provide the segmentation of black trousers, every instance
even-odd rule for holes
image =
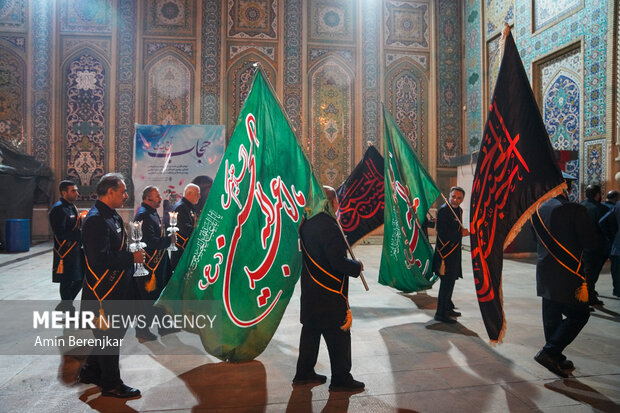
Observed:
[[[543,350],[551,356],[555,358],[562,358],[562,354],[564,350],[577,336],[586,324],[590,316],[590,312],[587,304],[577,305],[571,305],[543,298],[542,301],[542,311],[543,325],[546,343]]]
[[[87,378],[97,382],[98,380],[100,387],[104,390],[110,390],[123,383],[120,377],[119,359],[120,347],[116,346],[110,346],[104,350],[97,348],[92,349],[80,373],[81,377]],[[92,331],[96,338],[105,340],[106,336],[112,339],[120,339],[124,337],[126,329],[122,328],[111,329],[104,331],[96,329]]]
[[[71,280],[66,280],[64,279],[60,281],[59,286],[60,296],[62,301],[58,305],[55,309],[59,311],[71,311],[75,310],[73,305],[73,301],[81,289],[83,284],[82,280],[77,281]]]
[[[595,289],[596,282],[598,281],[600,273],[601,272],[605,262],[607,259],[607,255],[602,255],[597,252],[584,252],[584,264],[588,270],[586,272],[586,278],[588,289],[588,293],[590,300],[595,300],[598,294]]]
[[[61,300],[66,301],[73,301],[81,289],[83,284],[83,280],[66,280],[62,279],[60,283],[59,289]]]
[[[300,338],[299,355],[295,377],[301,379],[308,377],[315,373],[314,369],[318,356],[320,341],[320,336],[324,337],[328,350],[331,368],[331,383],[336,385],[346,383],[352,379],[350,372],[352,363],[351,360],[351,338],[350,331],[344,331],[337,327],[322,329],[303,325]]]
[[[448,275],[440,276],[440,286],[438,294],[437,308],[436,315],[442,317],[447,316],[448,312],[454,308],[454,306],[452,303],[452,295],[456,280],[456,278]]]
[[[610,256],[611,264],[611,272],[613,287],[613,295],[620,298],[620,256],[616,255]]]

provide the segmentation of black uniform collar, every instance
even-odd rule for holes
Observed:
[[[143,202],[142,201],[141,205],[146,211],[150,213],[154,213],[158,211],[147,204]]]
[[[184,197],[183,196],[181,200],[189,209],[190,207],[190,210],[194,211],[195,207],[191,202]]]
[[[68,206],[73,206],[74,204],[68,201],[62,197],[60,197],[59,200],[63,205]]]
[[[99,200],[95,201],[95,206],[100,213],[110,215],[117,215],[117,214],[116,210],[111,208],[106,204],[103,202]]]

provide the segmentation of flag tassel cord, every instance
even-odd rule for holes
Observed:
[[[336,220],[339,228],[345,242],[347,246],[349,252],[351,256],[354,260],[357,260],[349,243],[347,240],[343,230],[337,218]],[[366,291],[369,291],[369,288],[361,270],[360,272],[360,278],[363,284]]]

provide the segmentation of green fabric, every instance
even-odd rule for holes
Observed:
[[[308,218],[326,208],[325,196],[272,89],[259,68],[255,74],[251,90],[245,102],[197,226],[173,275],[158,301],[159,305],[176,314],[209,313],[218,315],[213,328],[196,329],[207,352],[223,360],[236,361],[252,360],[266,348],[278,326],[301,273],[302,258],[298,240],[298,230],[305,212]]]
[[[384,120],[385,187],[384,237],[379,279],[380,283],[405,292],[420,291],[431,287],[436,278],[432,271],[432,262],[433,250],[428,240],[424,235],[420,226],[426,219],[427,210],[441,193],[418,159],[414,151],[384,106],[383,110]]]

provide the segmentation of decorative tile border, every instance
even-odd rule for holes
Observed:
[[[38,160],[51,166],[52,153],[51,142],[51,59],[52,10],[50,1],[36,1],[33,5],[32,29],[33,49],[33,69],[31,73],[33,77],[32,90],[32,139],[31,154]]]
[[[284,4],[285,9],[284,12],[285,21],[284,36],[284,100],[283,102],[285,111],[297,133],[298,140],[303,134],[301,119],[302,111],[302,80],[303,76],[302,57],[302,30],[298,29],[302,26],[302,0],[287,0]],[[306,144],[306,152],[309,148]]]
[[[607,161],[606,146],[606,139],[603,138],[584,142],[584,151],[583,180],[584,186],[590,184],[597,183],[604,187],[606,180]]]
[[[450,161],[461,154],[462,143],[461,120],[461,47],[460,38],[461,28],[460,21],[461,11],[458,0],[438,0],[437,7],[439,19],[437,30],[438,34],[437,38],[438,48],[437,58],[438,62],[438,98],[439,116],[437,165],[445,167],[450,166]]]
[[[379,3],[375,0],[365,0],[362,10],[363,30],[362,48],[363,64],[362,62],[363,78],[363,129],[364,138],[362,144],[362,152],[364,152],[368,141],[379,148],[380,136],[379,126],[380,124],[379,112],[380,114],[378,76],[379,62],[378,58],[379,46],[378,32],[380,11]]]
[[[125,175],[129,197],[128,204],[133,204],[133,183],[131,179],[132,171],[133,147],[135,128],[135,116],[136,110],[135,106],[136,84],[135,74],[136,66],[137,0],[122,0],[119,5],[119,24],[117,62],[116,117],[115,146],[114,150],[115,170]]]
[[[221,124],[220,115],[220,75],[221,43],[221,6],[222,2],[218,0],[203,0],[202,9],[202,40],[201,89],[201,97],[200,120],[202,124]]]

